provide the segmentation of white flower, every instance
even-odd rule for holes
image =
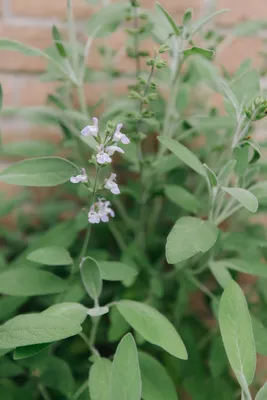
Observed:
[[[105,184],[104,187],[109,190],[114,194],[120,194],[120,191],[118,186],[116,182],[116,174],[112,173],[110,177],[109,178],[105,180]]]
[[[100,221],[104,222],[108,222],[109,220],[109,216],[114,217],[115,215],[114,211],[110,208],[110,202],[99,198],[97,202],[92,205],[88,214],[88,221],[93,224],[95,223],[99,223]]]
[[[116,151],[120,153],[124,153],[124,150],[119,147],[115,145],[110,145],[112,146],[107,146],[106,149],[106,153],[109,155],[113,155]]]
[[[98,118],[94,117],[92,118],[93,122],[93,125],[89,125],[82,129],[81,134],[83,136],[90,136],[97,137],[98,133]]]
[[[116,130],[113,136],[113,141],[116,142],[122,142],[124,144],[129,144],[130,142],[129,138],[124,134],[120,131],[122,129],[123,125],[121,123],[117,125]]]
[[[107,148],[106,151],[103,144],[102,144],[98,146],[97,145],[98,152],[96,156],[96,159],[99,164],[111,163],[112,161],[112,160],[108,152],[107,153]]]
[[[70,180],[71,183],[77,183],[84,182],[82,183],[88,182],[88,178],[86,172],[84,168],[82,168],[80,172],[82,173],[76,176],[71,177]]]

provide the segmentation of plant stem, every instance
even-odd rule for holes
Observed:
[[[141,67],[140,63],[139,50],[139,38],[137,33],[136,31],[136,34],[134,36],[134,48],[136,64],[136,79],[138,79],[140,75]],[[139,11],[138,7],[133,7],[134,17],[134,29],[137,31],[139,26],[138,25],[138,15]]]
[[[216,296],[204,285],[195,277],[191,275],[193,274],[187,273],[186,274],[186,275],[189,281],[195,285],[197,287],[204,293],[213,300],[217,300]]]
[[[95,343],[96,337],[97,332],[100,320],[100,317],[93,317],[92,320],[92,327],[90,336],[89,341],[89,347],[92,353],[98,357],[100,357],[100,353],[98,351],[95,347]]]
[[[89,224],[83,244],[80,254],[78,258],[78,263],[80,263],[84,257],[86,253],[86,249],[87,250],[90,238],[92,229],[92,225],[90,224]],[[98,177],[99,175],[100,167],[97,167],[93,190],[92,194],[92,198],[91,203],[93,205],[95,201],[96,192],[97,188]]]
[[[78,56],[76,42],[76,34],[74,21],[73,10],[73,5],[72,0],[67,0],[68,22],[68,28],[70,39],[72,54],[73,69],[76,77],[77,77],[78,67]]]
[[[71,399],[72,400],[78,400],[79,398],[88,387],[88,378],[78,389],[74,394]]]
[[[40,383],[39,385],[38,383],[38,388],[40,393],[42,396],[44,400],[51,400],[50,396],[45,387]]]

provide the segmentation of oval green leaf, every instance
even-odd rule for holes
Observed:
[[[79,171],[77,166],[65,159],[58,157],[42,157],[38,158],[32,158],[13,164],[0,172],[0,182],[22,186],[31,186],[40,187],[55,186],[64,183],[69,180],[71,176],[77,175]]]
[[[180,143],[173,139],[163,136],[158,136],[158,140],[188,166],[201,175],[206,178],[207,178],[207,174],[205,169],[203,165],[197,157],[186,147]]]
[[[49,308],[42,312],[42,314],[59,316],[71,319],[71,321],[77,324],[82,324],[86,318],[87,316],[87,308],[81,304],[72,302],[63,302],[65,303],[60,303],[50,306]]]
[[[241,289],[237,283],[233,280],[224,291],[220,300],[219,313],[219,324],[224,345],[230,364],[242,388],[244,383],[240,377],[244,376],[249,386],[252,381],[254,376],[256,364],[256,353],[251,321],[246,299]]]
[[[98,264],[101,276],[103,280],[114,281],[123,281],[128,280],[132,281],[137,275],[138,271],[134,268],[124,263],[120,262],[102,261],[98,261]]]
[[[86,257],[82,262],[80,266],[80,271],[83,283],[86,290],[89,296],[97,303],[102,290],[102,282],[99,265],[98,264],[94,259],[90,257]]]
[[[167,373],[164,367],[154,358],[150,355],[143,352],[139,352],[139,360],[141,373],[142,383],[142,399],[147,400],[177,400],[177,394],[176,389],[171,379]]]
[[[168,319],[155,309],[146,304],[128,300],[124,300],[115,304],[119,312],[132,327],[149,342],[158,346],[176,357],[183,359],[187,359],[187,352],[183,342],[180,336]]]
[[[29,314],[25,315],[20,315],[10,320],[0,327],[0,349],[12,348],[42,343],[48,343],[66,338],[77,334],[82,330],[81,326],[64,317],[41,314]]]
[[[142,386],[138,359],[138,355],[136,345],[132,335],[129,332],[120,342],[116,351],[112,365],[110,384],[110,393],[109,400],[141,400],[141,386]]]
[[[164,189],[165,193],[169,200],[170,200],[177,205],[190,212],[195,213],[196,213],[200,206],[200,205],[197,199],[188,191],[182,187],[177,185],[166,185]]]
[[[73,263],[73,261],[69,253],[65,248],[61,247],[51,246],[52,247],[48,247],[40,248],[28,254],[27,259],[34,262],[42,264],[51,266],[64,265],[69,265]]]
[[[167,237],[166,250],[166,257],[169,264],[175,264],[191,257],[200,252],[204,253],[210,249],[216,242],[218,231],[217,227],[208,221],[204,221],[200,219],[192,217],[181,217],[176,223]]]
[[[62,292],[66,287],[66,282],[57,276],[49,272],[36,269],[28,267],[16,267],[18,268],[10,269],[5,271],[0,274],[0,293],[15,296],[34,296],[50,294]]]
[[[248,190],[241,188],[230,188],[222,187],[222,189],[233,197],[243,206],[250,211],[254,213],[257,211],[258,207],[258,201],[254,194],[253,194]]]
[[[110,400],[109,393],[110,378],[111,376],[112,362],[105,358],[98,358],[91,368],[89,375],[89,391],[91,400]]]

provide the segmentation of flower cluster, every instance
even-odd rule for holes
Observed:
[[[98,223],[101,221],[104,222],[108,222],[109,220],[109,216],[114,217],[115,215],[114,211],[110,208],[110,202],[106,200],[103,198],[99,198],[97,202],[96,202],[92,205],[88,214],[88,221],[93,224]]]
[[[123,124],[119,123],[116,128],[114,133],[110,136],[110,125],[104,139],[99,134],[99,125],[97,117],[92,117],[93,125],[89,125],[82,129],[81,134],[83,136],[89,136],[95,139],[96,143],[96,153],[92,160],[99,168],[104,165],[112,163],[112,157],[115,152],[124,153],[124,150],[118,145],[121,143],[126,145],[130,143],[129,138],[122,132]],[[110,218],[115,216],[114,212],[110,207],[110,202],[100,197],[91,207],[88,214],[88,221],[93,224],[101,222],[108,222]],[[111,192],[111,193],[116,195],[120,194],[120,190],[116,181],[116,174],[112,173],[109,178],[105,179],[103,187]],[[86,183],[89,181],[85,170],[86,169],[82,168],[79,175],[71,177],[70,180],[73,183]]]

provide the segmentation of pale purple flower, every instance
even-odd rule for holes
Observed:
[[[105,180],[105,184],[104,187],[109,190],[114,194],[120,194],[120,190],[117,183],[116,182],[116,174],[112,173],[110,177],[109,178]]]
[[[123,124],[119,123],[116,128],[116,130],[113,136],[113,141],[116,142],[122,142],[124,144],[129,144],[130,142],[129,138],[124,134],[121,131],[122,127],[123,129]]]
[[[82,168],[80,172],[82,173],[76,176],[72,176],[70,179],[70,182],[73,183],[77,183],[84,182],[82,183],[88,182],[88,178],[86,172],[84,168]]]
[[[89,125],[82,129],[81,134],[83,136],[90,136],[97,137],[98,133],[98,118],[94,117],[92,118],[93,122],[93,125]]]
[[[99,164],[111,163],[112,161],[112,160],[108,152],[107,153],[107,148],[106,151],[103,144],[101,144],[97,146],[98,152],[96,156],[96,159]]]
[[[99,198],[97,202],[92,205],[88,214],[88,221],[93,224],[98,223],[101,221],[104,222],[108,222],[109,220],[109,216],[114,217],[115,215],[114,211],[110,208],[110,202],[103,199]]]
[[[106,149],[106,153],[109,155],[113,155],[115,152],[124,153],[124,150],[120,148],[121,147],[114,145],[110,145],[112,146],[107,146]]]

